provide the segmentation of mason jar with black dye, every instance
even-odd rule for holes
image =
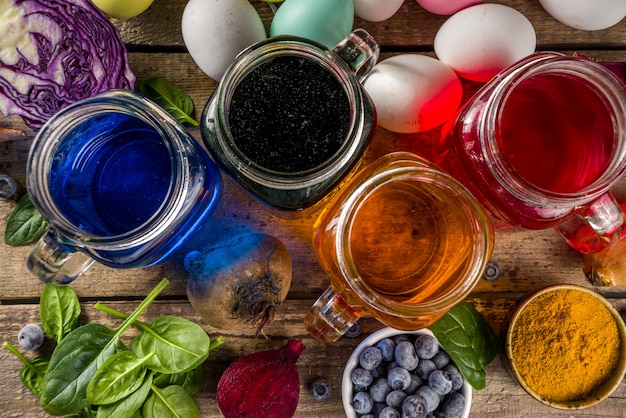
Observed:
[[[203,112],[201,130],[203,140],[210,152],[225,171],[256,196],[274,207],[287,210],[299,210],[310,206],[322,199],[356,166],[373,135],[376,125],[376,112],[372,101],[362,87],[361,82],[376,63],[380,49],[374,40],[365,30],[354,31],[332,50],[310,40],[289,36],[277,36],[253,45],[241,53],[227,71]]]

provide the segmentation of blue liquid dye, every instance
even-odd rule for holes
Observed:
[[[138,119],[127,115],[112,113],[105,113],[79,126],[64,139],[56,154],[50,175],[50,192],[59,209],[68,220],[89,234],[101,236],[114,236],[130,232],[144,224],[156,213],[168,197],[172,182],[172,164],[167,146],[153,127]]]

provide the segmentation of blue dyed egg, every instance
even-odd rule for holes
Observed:
[[[270,36],[285,34],[297,36],[317,41],[330,49],[334,47],[351,32],[354,21],[354,7],[353,0],[285,0],[278,9],[272,21],[270,29]]]

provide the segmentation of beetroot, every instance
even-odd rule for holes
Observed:
[[[185,257],[185,266],[190,273],[187,288],[188,299],[195,310],[206,323],[218,329],[237,329],[253,324],[258,335],[266,324],[271,324],[278,309],[286,297],[290,288],[292,276],[292,264],[289,252],[281,241],[270,235],[258,233],[243,233],[221,242],[201,251],[193,251]]]
[[[293,416],[298,403],[300,388],[299,374],[296,363],[304,348],[302,340],[289,340],[283,347],[277,350],[268,350],[252,353],[239,358],[229,365],[221,377],[217,387],[217,403],[222,413],[227,418],[288,418]]]

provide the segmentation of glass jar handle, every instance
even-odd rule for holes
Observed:
[[[626,233],[624,214],[621,207],[614,197],[611,193],[606,193],[601,196],[586,206],[583,210],[557,227],[558,232],[563,236],[571,247],[583,254],[596,252],[611,246],[620,240]]]
[[[373,37],[369,33],[363,29],[356,29],[344,39],[337,44],[333,51],[343,59],[348,64],[355,74],[358,81],[362,82],[374,66],[378,60],[380,47]]]
[[[365,312],[354,306],[349,305],[331,286],[319,297],[305,317],[305,326],[310,335],[311,335],[321,342],[328,343],[336,341],[351,328],[351,327]]]
[[[67,284],[71,282],[79,276],[93,264],[94,260],[85,254],[78,252],[76,248],[63,242],[58,238],[53,230],[48,230],[40,239],[28,257],[27,264],[29,270],[37,277],[45,283]]]

